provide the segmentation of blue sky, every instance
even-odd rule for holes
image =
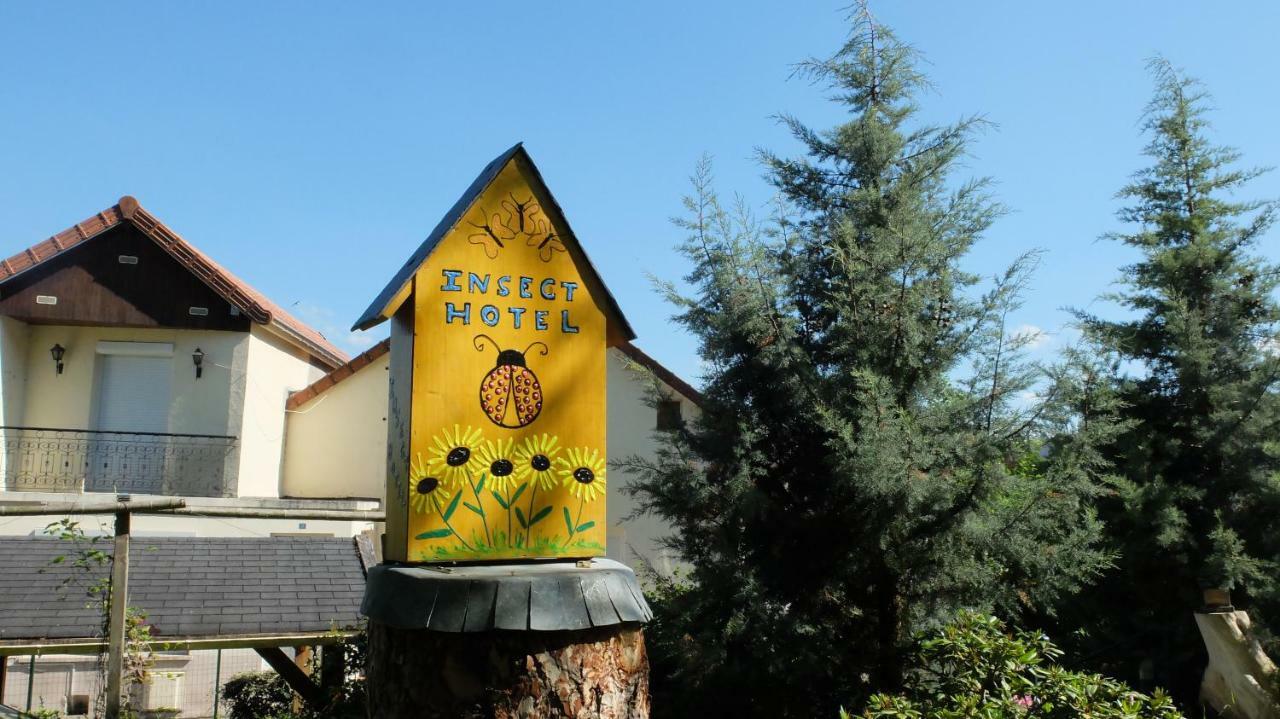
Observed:
[[[349,336],[350,324],[488,160],[517,140],[523,140],[638,333],[638,344],[695,383],[699,366],[691,339],[674,330],[645,273],[677,279],[686,267],[672,249],[681,234],[669,225],[699,154],[714,156],[720,189],[762,204],[770,196],[753,149],[798,150],[772,116],[788,111],[821,128],[842,119],[820,88],[789,78],[794,62],[836,49],[847,31],[845,2],[433,3],[3,3],[0,9],[0,202],[0,254],[9,255],[131,194],[184,236],[349,350],[358,351],[383,335]],[[1060,345],[1066,306],[1089,306],[1133,257],[1122,248],[1095,239],[1115,228],[1113,193],[1142,162],[1139,115],[1151,92],[1143,61],[1158,51],[1204,80],[1215,97],[1215,138],[1244,150],[1248,164],[1280,164],[1274,30],[1280,26],[1280,4],[1272,2],[883,2],[873,6],[879,17],[924,53],[935,91],[921,99],[924,119],[941,122],[980,112],[999,125],[975,143],[967,171],[996,178],[998,198],[1012,209],[973,253],[968,266],[990,276],[1023,250],[1045,249],[1043,265],[1016,322],[1048,331],[1041,353]],[[1280,174],[1256,181],[1249,196],[1280,197]],[[1273,232],[1258,249],[1272,260],[1280,259]]]

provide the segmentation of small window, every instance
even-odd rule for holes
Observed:
[[[661,400],[657,405],[657,417],[656,428],[659,430],[674,430],[679,428],[683,425],[683,421],[681,411],[681,405],[679,400]]]
[[[208,316],[209,312],[208,308],[204,307],[191,306],[189,309],[189,315],[194,316]]]
[[[37,295],[35,299],[36,304],[43,305],[57,305],[58,301],[57,296],[47,295]]]
[[[121,264],[134,265],[138,265],[138,257],[130,255],[118,255],[118,262]]]

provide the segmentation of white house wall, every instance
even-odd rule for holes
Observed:
[[[652,374],[637,370],[624,354],[610,351],[608,371],[608,450],[611,459],[617,461],[631,456],[655,457],[659,447],[655,434],[657,421],[656,410],[648,405],[648,398],[655,388]],[[610,467],[608,478],[608,512],[609,531],[607,549],[609,557],[632,566],[644,562],[660,573],[670,574],[676,566],[676,556],[661,547],[659,539],[670,532],[670,528],[662,519],[649,515],[626,519],[636,509],[637,503],[626,490],[637,479],[628,473]],[[666,397],[680,400],[682,416],[689,421],[698,414],[696,406],[660,381],[658,387]]]
[[[385,490],[385,459],[387,448],[388,373],[390,356],[389,352],[351,376],[333,386],[303,407],[288,413],[284,464],[283,497],[340,498],[382,498]]]
[[[234,383],[244,381],[219,365],[228,362],[240,344],[247,341],[248,334],[221,331],[30,325],[24,354],[26,383],[21,424],[25,426],[75,430],[93,429],[95,378],[100,357],[96,350],[99,341],[171,343],[173,348],[170,410],[167,428],[170,433],[221,435],[234,434],[230,403]],[[57,374],[49,350],[55,343],[65,347],[63,375]],[[203,379],[196,379],[191,355],[198,346],[206,355]],[[3,349],[6,366],[10,357],[7,344]],[[6,414],[9,400],[6,381]]]
[[[24,424],[23,413],[25,408],[28,365],[28,350],[30,327],[25,323],[9,317],[0,317],[0,409],[3,413],[3,420],[0,424],[7,426],[20,426]]]
[[[290,392],[303,388],[324,374],[300,350],[257,324],[249,332],[49,325],[29,325],[5,317],[0,324],[0,387],[6,425],[72,430],[94,430],[96,380],[102,355],[97,352],[99,342],[169,343],[173,345],[171,391],[167,432],[175,434],[227,435],[237,437],[238,495],[242,497],[278,497],[280,492],[285,400]],[[63,374],[57,374],[49,349],[57,343],[65,347]],[[202,378],[197,379],[191,355],[197,347],[204,353]]]
[[[246,380],[243,391],[243,419],[240,429],[240,461],[238,493],[242,497],[279,497],[282,478],[283,451],[285,444],[285,402],[290,392],[300,390],[325,374],[322,370],[312,365],[299,350],[262,327],[255,324],[249,333],[246,358]]]

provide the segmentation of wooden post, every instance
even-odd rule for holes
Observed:
[[[212,715],[213,719],[218,719],[219,715],[220,694],[221,686],[220,681],[221,675],[222,649],[217,649],[213,696],[213,702]]]
[[[324,698],[318,686],[314,684],[302,669],[278,647],[259,647],[255,650],[310,707],[318,710],[324,708]]]
[[[31,712],[32,708],[34,681],[36,661],[37,656],[33,653],[29,659],[28,670],[28,682],[26,700],[26,712]]]
[[[9,660],[9,656],[0,656],[0,704],[2,704],[5,692],[7,677],[7,669]]]
[[[310,646],[303,646],[295,647],[293,662],[304,675],[310,676],[310,663],[312,655],[312,650]],[[292,709],[295,714],[301,713],[303,706],[303,698],[299,695],[295,695],[292,704]]]
[[[126,508],[115,513],[115,538],[109,606],[109,633],[105,719],[119,719],[121,712],[121,703],[123,687],[124,656],[126,649],[128,562],[130,531],[130,511]]]

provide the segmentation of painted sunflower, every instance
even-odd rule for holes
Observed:
[[[440,435],[433,438],[434,447],[429,462],[429,469],[455,488],[461,487],[469,481],[472,475],[484,470],[477,458],[477,451],[483,442],[481,430],[468,426],[464,428],[456,424],[452,430],[445,428]]]
[[[487,486],[494,491],[504,495],[515,482],[514,439],[489,441],[480,446],[475,455],[477,466],[477,471],[487,473],[488,477]]]
[[[410,476],[410,503],[414,511],[420,514],[429,514],[441,512],[448,502],[452,494],[440,479],[430,474],[427,464],[419,454],[415,461],[411,463]]]
[[[599,496],[604,495],[606,488],[606,466],[604,457],[597,450],[585,448],[567,448],[565,455],[556,459],[556,470],[561,479],[561,483],[572,495],[588,502],[594,501]]]
[[[516,466],[516,480],[521,481],[532,481],[539,490],[548,491],[554,488],[556,481],[553,464],[561,450],[557,438],[548,434],[542,434],[541,436],[535,435],[525,438],[515,450]]]

